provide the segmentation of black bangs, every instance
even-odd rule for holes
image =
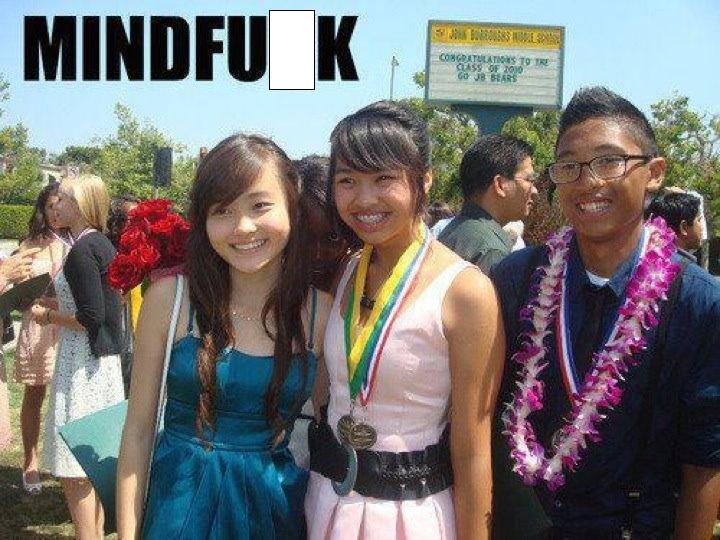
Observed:
[[[342,120],[331,134],[332,158],[333,171],[338,165],[338,160],[342,161],[351,168],[363,172],[372,172],[389,169],[406,169],[417,170],[423,168],[417,155],[418,149],[409,132],[395,121],[377,116],[371,117],[364,117],[360,115],[353,115]]]

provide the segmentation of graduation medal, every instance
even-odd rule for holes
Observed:
[[[377,440],[376,430],[369,424],[357,421],[353,415],[355,404],[358,399],[363,407],[368,404],[376,379],[380,359],[390,330],[400,310],[416,283],[420,267],[427,253],[431,238],[425,226],[421,226],[418,239],[414,240],[403,253],[379,292],[367,320],[362,326],[359,321],[362,297],[373,248],[369,243],[362,250],[344,319],[345,346],[347,358],[349,392],[352,404],[350,413],[340,418],[337,425],[337,432],[348,455],[348,473],[342,483],[333,482],[333,487],[338,495],[347,495],[352,489],[357,471],[357,460],[356,451],[371,448]]]

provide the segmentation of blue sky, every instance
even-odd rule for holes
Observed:
[[[22,122],[29,128],[31,144],[59,153],[66,145],[89,144],[93,137],[111,135],[118,125],[112,111],[116,102],[127,104],[138,118],[150,120],[156,127],[195,152],[201,146],[211,146],[234,131],[257,131],[273,137],[293,157],[328,151],[327,136],[339,119],[369,102],[388,97],[391,58],[394,53],[401,64],[396,68],[395,97],[422,95],[412,82],[413,73],[424,68],[427,20],[435,19],[556,25],[566,27],[566,40],[563,103],[581,86],[603,84],[631,99],[648,113],[650,104],[677,92],[689,96],[692,107],[702,112],[720,113],[720,78],[717,31],[720,26],[720,1],[712,0],[601,1],[564,0],[344,1],[241,1],[172,2],[168,1],[34,1],[0,0],[0,70],[10,82],[11,99],[2,105],[5,110],[0,126]],[[24,15],[179,15],[192,23],[196,15],[266,15],[268,9],[315,9],[318,15],[359,15],[351,46],[360,81],[354,82],[318,82],[315,91],[268,91],[268,75],[256,83],[240,83],[231,78],[224,67],[225,55],[215,57],[215,81],[198,82],[191,78],[180,82],[23,82],[22,29]],[[227,34],[216,31],[216,39]]]

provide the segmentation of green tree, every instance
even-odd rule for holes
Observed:
[[[651,105],[652,123],[656,133],[660,154],[667,159],[668,164],[665,176],[665,185],[676,186],[697,191],[706,197],[709,221],[714,225],[715,231],[720,229],[720,115],[716,114],[711,116],[700,114],[690,108],[689,98],[675,93],[671,97]]]
[[[55,157],[54,162],[57,165],[70,165],[89,166],[93,164],[99,157],[101,150],[98,146],[68,146],[62,153]]]
[[[42,178],[40,172],[40,161],[37,155],[31,152],[26,151],[17,155],[13,163],[13,166],[10,172],[0,175],[0,203],[7,204],[28,204],[34,202],[42,187]]]
[[[9,89],[9,82],[6,80],[4,75],[0,72],[0,104],[8,100],[10,96]],[[4,111],[1,107],[0,110],[0,117],[3,115]]]
[[[447,202],[455,206],[459,205],[462,198],[459,177],[459,165],[464,153],[477,137],[477,129],[473,120],[469,116],[453,111],[449,106],[441,106],[429,105],[421,98],[407,98],[399,101],[407,106],[426,121],[431,142],[432,151],[433,184],[429,196],[430,200],[438,200]],[[419,88],[424,87],[424,72],[417,72],[412,79]]]
[[[566,223],[558,205],[551,200],[552,184],[544,172],[547,166],[554,161],[554,150],[557,139],[560,111],[537,111],[530,115],[513,117],[505,124],[502,131],[504,135],[513,136],[526,142],[532,147],[534,168],[540,174],[537,184],[539,194],[536,199],[536,204],[533,210],[525,221],[525,230],[524,239],[531,244],[537,244],[542,243],[550,232],[555,230]]]
[[[143,198],[151,198],[154,193],[152,182],[154,157],[156,149],[163,147],[172,147],[176,154],[183,154],[185,146],[174,142],[147,121],[142,123],[138,121],[127,106],[118,103],[115,108],[115,114],[119,122],[116,134],[98,141],[98,151],[96,156],[94,150],[89,152],[90,169],[100,175],[107,183],[112,194],[128,193]],[[173,198],[180,207],[185,207],[188,193],[187,186],[187,171],[189,166],[184,159],[179,159],[177,165],[173,167],[173,174],[178,173],[182,178],[173,177],[173,182],[184,184],[183,192],[178,185],[160,189],[158,195],[162,197],[172,194]]]

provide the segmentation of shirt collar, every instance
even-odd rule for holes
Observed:
[[[478,205],[470,200],[466,200],[461,208],[460,215],[468,219],[482,220],[487,221],[490,227],[501,242],[508,248],[512,248],[513,242],[510,236],[502,227],[488,212]]]
[[[571,243],[568,273],[569,273],[569,283],[568,285],[570,294],[577,294],[587,287],[595,287],[589,280],[581,257],[575,236]],[[617,298],[622,298],[626,287],[639,260],[642,236],[631,255],[623,261],[605,286],[609,288]]]

